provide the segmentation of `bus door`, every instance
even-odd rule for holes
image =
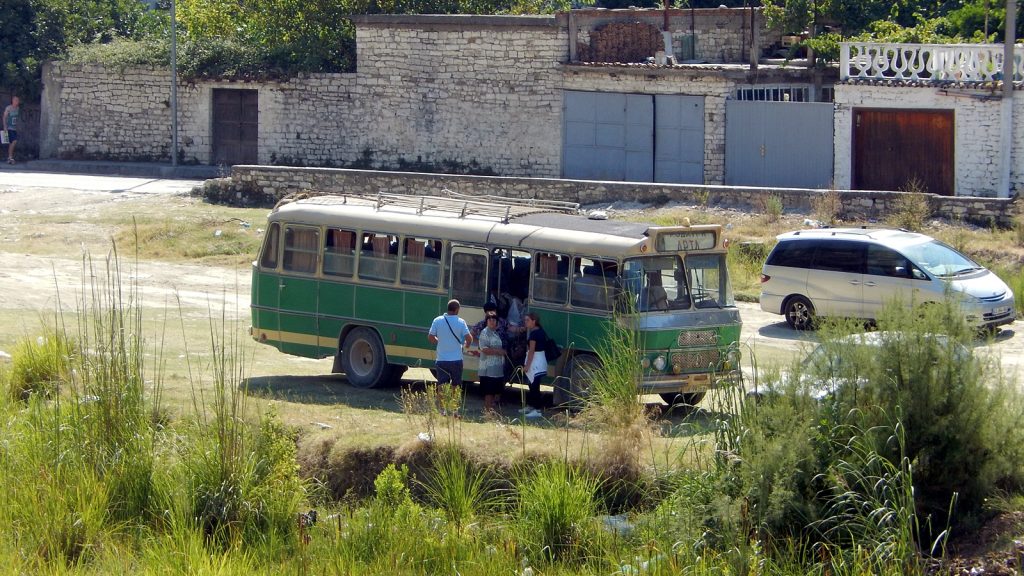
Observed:
[[[489,277],[489,253],[487,249],[452,245],[451,256],[449,294],[451,298],[458,299],[461,305],[460,316],[471,326],[483,319],[483,306],[488,296],[487,281]]]

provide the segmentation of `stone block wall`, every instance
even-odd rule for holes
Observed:
[[[673,49],[677,58],[683,59],[683,43],[685,38],[695,37],[694,56],[696,60],[711,63],[737,63],[750,61],[750,47],[754,45],[754,55],[758,56],[767,48],[781,39],[781,31],[768,30],[762,9],[732,9],[711,8],[707,9],[672,9],[668,11],[670,32],[673,38]],[[608,24],[632,21],[648,24],[660,30],[664,28],[665,10],[652,8],[614,10],[594,9],[574,10],[569,25],[575,28],[577,42],[590,46],[593,31]],[[751,35],[752,24],[755,30]]]
[[[408,165],[432,168],[557,177],[561,171],[561,104],[559,63],[568,58],[567,38],[554,17],[429,16],[391,17],[357,17],[357,74],[304,75],[283,83],[207,81],[179,85],[179,145],[185,162],[212,162],[213,89],[254,89],[259,91],[258,162],[266,164],[360,165],[393,169]],[[48,112],[54,126],[48,154],[64,158],[127,160],[170,160],[170,72],[144,68],[121,70],[55,63],[48,74],[49,86],[60,95],[48,97]]]
[[[59,96],[48,94],[46,115],[51,119],[60,119],[56,127],[44,120],[43,134],[47,134],[52,129],[57,143],[40,146],[61,158],[148,161],[168,161],[171,146],[170,73],[164,69],[142,68],[120,71],[96,65],[72,65],[64,63],[51,63],[43,77],[60,77]]]
[[[620,202],[659,202],[676,201],[700,205],[704,196],[709,205],[756,211],[761,209],[769,196],[779,197],[786,211],[810,214],[816,199],[828,194],[837,194],[841,205],[840,216],[847,220],[880,220],[895,211],[897,204],[909,193],[876,191],[847,191],[610,182],[502,177],[466,176],[336,169],[253,166],[233,166],[229,181],[216,192],[216,199],[243,204],[253,204],[251,199],[278,200],[295,193],[322,194],[352,194],[371,195],[382,193],[421,195],[442,195],[445,190],[467,195],[497,195],[512,198],[555,200],[577,202],[584,205]],[[927,194],[932,216],[959,220],[985,226],[1013,226],[1014,201],[1009,199],[945,197]]]
[[[852,182],[853,134],[853,109],[860,108],[954,110],[955,195],[960,196],[996,196],[1000,179],[1001,104],[998,99],[984,100],[982,91],[976,91],[972,94],[952,90],[947,93],[934,86],[896,86],[860,83],[835,85],[834,149],[835,159],[834,180],[836,188],[849,188]],[[1024,157],[1024,139],[1021,135],[1024,130],[1024,94],[1017,90],[1014,100],[1015,141],[1010,157],[1018,159]],[[1011,175],[1011,189],[1024,190],[1024,171],[1018,161]]]

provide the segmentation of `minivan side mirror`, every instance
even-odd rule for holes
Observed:
[[[924,272],[916,268],[912,268],[912,277],[917,280],[928,280],[927,276]]]

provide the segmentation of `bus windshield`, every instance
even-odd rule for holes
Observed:
[[[706,255],[687,255],[685,262],[678,255],[664,255],[634,258],[625,261],[622,277],[624,286],[629,292],[638,312],[670,310],[687,310],[693,308],[719,308],[734,305],[732,293],[725,270],[725,255],[710,254]]]
[[[622,275],[623,284],[630,294],[637,311],[642,312],[665,310],[682,310],[691,308],[691,299],[683,271],[682,261],[677,255],[667,255],[626,259]]]

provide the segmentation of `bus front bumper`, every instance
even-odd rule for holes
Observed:
[[[734,371],[711,374],[707,373],[653,376],[646,376],[640,385],[641,391],[646,394],[676,393],[693,393],[706,391],[713,388],[725,386],[740,381],[740,371]]]

